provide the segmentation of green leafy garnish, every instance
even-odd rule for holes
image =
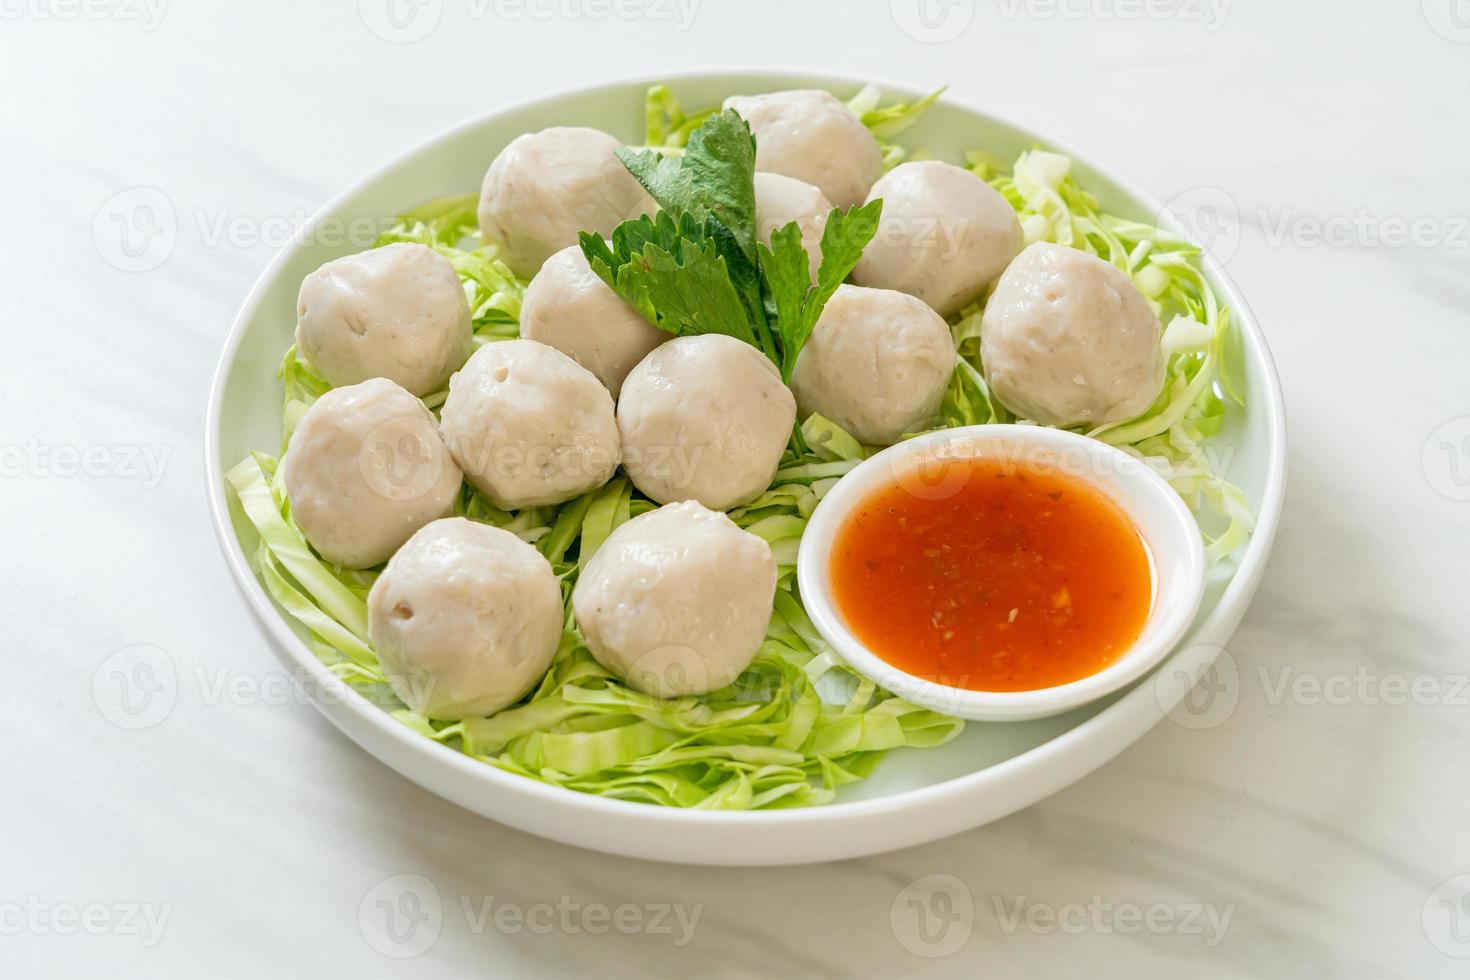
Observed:
[[[621,150],[618,156],[663,209],[654,219],[645,216],[625,222],[613,231],[611,247],[598,236],[583,232],[579,241],[593,271],[651,323],[673,334],[723,333],[747,341],[778,363],[780,354],[765,312],[755,244],[754,141],[747,124],[733,111],[712,114],[691,134],[686,152],[677,156],[662,156],[646,151]]]
[[[775,232],[770,248],[756,242],[755,197],[755,142],[745,121],[731,110],[711,114],[690,134],[685,152],[673,156],[646,150],[619,150],[619,158],[663,209],[653,219],[645,216],[622,223],[613,231],[611,243],[585,232],[578,239],[593,271],[650,322],[675,335],[719,333],[737,337],[763,351],[788,379],[825,303],[854,267],[876,230],[881,202],[830,214],[821,244],[822,258],[817,284],[811,284],[808,257],[795,222]]]
[[[733,111],[728,110],[712,115],[691,134],[685,153],[676,157],[626,148],[619,148],[617,156],[665,211],[692,217],[703,226],[709,218],[731,234],[739,251],[753,265],[755,261],[755,141],[746,123]]]
[[[866,245],[877,231],[883,201],[876,200],[844,212],[834,209],[826,224],[821,242],[821,261],[815,286],[811,283],[807,253],[802,246],[800,229],[794,221],[773,233],[771,248],[760,245],[760,262],[775,311],[781,350],[779,364],[784,379],[789,380],[798,354],[809,338],[822,309],[858,262]]]
[[[666,210],[651,219],[647,215],[621,225],[613,231],[611,247],[600,236],[582,233],[579,241],[592,269],[649,322],[675,335],[714,333],[728,334],[756,346],[762,346],[756,334],[750,296],[743,296],[734,283],[727,260],[708,224],[701,227],[689,213],[682,214],[677,223]]]

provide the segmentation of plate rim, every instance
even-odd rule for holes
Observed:
[[[831,71],[725,67],[642,74],[562,88],[507,104],[431,134],[371,169],[326,201],[259,274],[234,318],[212,375],[204,423],[203,459],[211,520],[226,564],[279,662],[315,682],[306,690],[316,708],[370,755],[439,796],[443,794],[365,744],[347,724],[360,721],[431,765],[446,767],[492,790],[619,820],[633,819],[663,826],[708,826],[762,831],[883,816],[897,810],[929,808],[987,789],[1020,801],[964,826],[973,826],[1028,807],[1101,767],[1157,724],[1187,694],[1187,689],[1166,700],[1145,681],[1087,720],[1035,747],[972,773],[870,799],[836,802],[808,808],[746,811],[719,811],[655,806],[576,792],[483,764],[411,730],[355,692],[324,701],[319,692],[340,683],[290,628],[253,571],[231,524],[219,435],[226,382],[250,323],[266,292],[310,230],[347,200],[406,161],[502,116],[568,98],[618,88],[663,83],[677,91],[678,84],[728,78],[745,86],[785,84],[795,77],[812,87],[839,89],[874,84],[886,93],[914,99],[921,92],[908,83]],[[1237,285],[1211,252],[1201,247],[1204,272],[1224,294],[1236,327],[1251,336],[1242,353],[1255,361],[1264,385],[1251,410],[1265,412],[1268,465],[1255,529],[1214,609],[1154,670],[1166,667],[1194,649],[1207,651],[1192,658],[1201,670],[1213,661],[1247,609],[1263,575],[1279,527],[1287,479],[1287,422],[1279,374],[1260,323]],[[1160,225],[1193,240],[1156,198],[1106,162],[1048,134],[946,93],[945,100],[966,112],[1035,137],[1045,148],[1066,154],[1113,183],[1135,203],[1156,216]],[[1034,768],[1061,767],[1060,756],[1084,760],[1085,769],[1052,786],[1044,780],[1020,793],[1017,788]],[[905,845],[850,843],[832,848],[839,857],[871,853]],[[712,854],[708,863],[751,864],[788,863],[783,861],[723,860]],[[907,834],[913,844],[957,831]],[[1094,743],[1105,747],[1101,757],[1086,759]]]

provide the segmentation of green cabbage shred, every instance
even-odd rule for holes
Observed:
[[[570,618],[570,592],[580,563],[616,526],[654,507],[650,501],[633,498],[630,483],[623,477],[564,505],[510,514],[488,506],[472,488],[461,494],[456,513],[510,529],[542,550],[561,581],[569,616],[551,669],[527,701],[492,716],[450,723],[428,720],[410,711],[392,694],[367,638],[366,596],[377,572],[345,570],[316,557],[292,519],[274,458],[256,452],[228,471],[227,479],[260,537],[254,562],[272,599],[308,630],[314,651],[335,675],[415,731],[490,765],[582,792],[654,804],[712,809],[778,808],[828,803],[838,788],[868,775],[888,749],[939,745],[957,736],[964,723],[895,697],[852,672],[821,639],[801,606],[794,579],[798,540],[817,501],[833,482],[779,484],[731,515],[737,524],[769,541],[779,566],[776,609],[758,655],[734,685],[705,696],[662,699],[629,689],[593,659]]]

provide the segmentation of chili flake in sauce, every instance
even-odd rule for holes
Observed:
[[[926,463],[925,485],[944,492],[913,492],[914,481],[899,481],[864,500],[839,530],[829,572],[837,607],[853,633],[879,657],[910,674],[953,687],[994,692],[1035,690],[1078,680],[1111,665],[1138,637],[1151,608],[1153,584],[1148,553],[1136,527],[1115,503],[1086,481],[1039,463],[997,457]],[[934,480],[936,465],[945,470]]]

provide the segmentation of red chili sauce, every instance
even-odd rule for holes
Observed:
[[[999,457],[928,462],[920,478],[913,473],[865,499],[838,531],[830,571],[836,605],[852,632],[875,654],[905,672],[949,686],[993,692],[1037,690],[1084,678],[1110,665],[1138,638],[1152,604],[1152,575],[1146,548],[1135,526],[1116,504],[1084,480],[1038,463]]]

